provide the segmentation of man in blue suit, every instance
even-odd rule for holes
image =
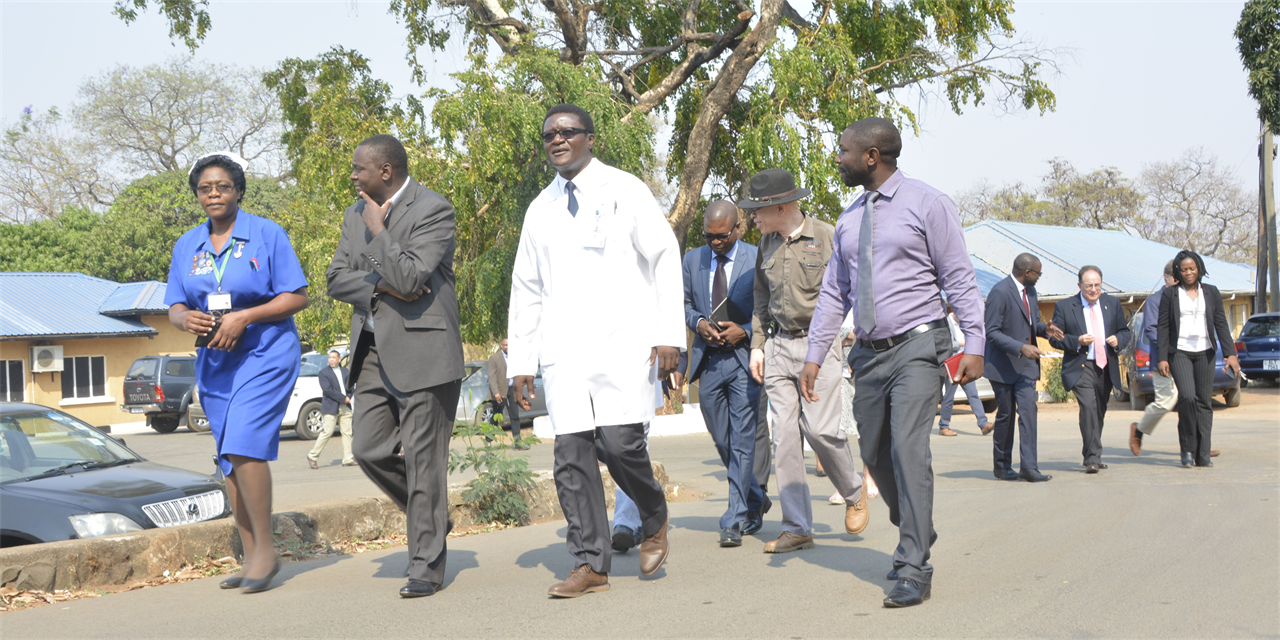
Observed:
[[[699,381],[700,406],[705,422],[728,473],[729,493],[728,508],[720,520],[720,547],[741,546],[742,535],[755,533],[761,526],[761,513],[765,497],[752,471],[756,444],[758,403],[761,387],[749,373],[749,355],[755,267],[758,248],[739,240],[738,208],[732,203],[721,199],[710,204],[704,215],[704,237],[708,245],[687,252],[683,260],[684,306],[687,326],[697,334],[690,351],[689,382]],[[728,321],[713,322],[712,313],[723,303]]]
[[[1050,338],[1050,344],[1064,352],[1061,373],[1063,387],[1075,394],[1079,407],[1079,420],[1083,443],[1082,454],[1086,473],[1095,474],[1108,467],[1101,460],[1101,436],[1111,387],[1120,385],[1118,355],[1127,345],[1131,336],[1120,300],[1102,291],[1103,282],[1101,269],[1087,264],[1078,271],[1078,283],[1081,294],[1056,302],[1053,323],[1061,327],[1065,335],[1058,339]]]
[[[1040,318],[1037,293],[1034,288],[1041,274],[1041,261],[1027,252],[1015,257],[1011,276],[1000,281],[991,289],[986,300],[985,321],[987,340],[985,351],[985,375],[992,384],[998,408],[993,440],[994,475],[999,480],[1038,482],[1048,481],[1051,477],[1038,471],[1036,383],[1040,377],[1040,353],[1035,337],[1062,339],[1062,331],[1052,324],[1046,325]],[[1012,470],[1013,427],[1015,415],[1018,419],[1020,447],[1020,471],[1016,473]]]

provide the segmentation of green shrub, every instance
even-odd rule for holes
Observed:
[[[502,442],[501,415],[494,420],[499,424],[455,422],[453,436],[466,439],[467,445],[464,451],[450,450],[449,472],[453,473],[475,468],[478,476],[469,482],[463,492],[463,498],[476,508],[478,518],[484,522],[499,522],[512,525],[522,524],[527,520],[530,509],[524,494],[535,486],[526,458],[512,455],[510,447]]]
[[[1061,375],[1062,358],[1050,358],[1048,368],[1046,380],[1046,389],[1052,397],[1054,402],[1065,402],[1071,397],[1071,393],[1064,388]]]

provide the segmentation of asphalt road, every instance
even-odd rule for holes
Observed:
[[[764,530],[737,549],[717,548],[717,519],[724,506],[723,472],[707,435],[654,439],[651,447],[674,481],[711,494],[710,499],[672,504],[671,557],[655,579],[639,579],[636,553],[615,557],[610,591],[567,601],[549,600],[544,591],[571,571],[562,521],[450,540],[447,589],[431,598],[403,601],[396,596],[406,562],[405,547],[286,565],[272,590],[254,595],[219,591],[214,578],[3,614],[0,629],[4,638],[49,637],[765,637],[1277,637],[1280,628],[1280,389],[1246,389],[1242,407],[1216,411],[1214,447],[1224,451],[1212,469],[1183,469],[1178,463],[1175,418],[1167,416],[1138,459],[1127,451],[1128,424],[1139,415],[1113,402],[1103,437],[1106,472],[1084,475],[1074,405],[1041,405],[1040,469],[1055,476],[1049,484],[1006,483],[991,478],[990,443],[963,408],[952,424],[961,436],[932,438],[936,482],[933,598],[925,606],[886,611],[879,604],[892,585],[884,578],[898,537],[881,499],[871,501],[872,521],[863,536],[847,536],[841,528],[843,509],[826,505],[831,483],[813,476],[816,549],[781,555],[761,554],[762,544],[780,533],[778,512],[768,513]],[[277,510],[327,499],[371,494],[373,488],[356,469],[331,466],[312,472],[303,459],[308,443],[285,439],[275,469]],[[181,433],[126,436],[130,446],[156,461],[208,470],[211,445],[206,436]],[[529,453],[532,468],[550,468],[551,446],[543,443]],[[335,441],[326,458],[340,457]]]

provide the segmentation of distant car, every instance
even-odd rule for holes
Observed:
[[[282,421],[282,429],[293,428],[300,439],[316,440],[322,430],[321,407],[322,394],[318,380],[319,372],[328,365],[328,350],[322,353],[313,351],[302,356],[301,368]],[[349,366],[349,354],[347,348],[345,345],[336,348],[340,353],[342,367]]]
[[[222,478],[145,461],[114,438],[73,417],[52,408],[27,403],[0,403],[0,546],[6,547],[98,536],[199,522],[226,516],[230,511]]]
[[[984,377],[980,377],[975,382],[977,393],[985,413],[992,413],[996,411],[997,405],[994,395],[994,391],[989,380]],[[957,389],[954,399],[955,403],[969,404],[967,394],[961,389]]]
[[[211,428],[208,420],[199,400],[198,386],[193,389],[187,413],[187,425],[190,430],[196,432],[208,432]]]
[[[1141,329],[1144,311],[1134,312],[1129,322],[1132,337],[1125,349],[1120,354],[1119,365],[1122,387],[1113,389],[1113,396],[1121,402],[1129,401],[1133,410],[1138,411],[1144,410],[1147,405],[1154,400],[1154,385],[1152,379],[1152,371],[1157,365],[1150,352],[1150,345]],[[1240,403],[1240,385],[1238,380],[1226,372],[1220,344],[1215,354],[1215,370],[1212,394],[1223,396],[1223,400],[1227,407],[1237,407]]]
[[[463,380],[455,419],[473,424],[490,421],[495,414],[504,412],[505,408],[495,407],[489,396],[487,361],[474,361],[466,363],[466,368],[472,372]],[[534,381],[535,397],[530,400],[531,408],[527,411],[520,411],[520,420],[522,425],[531,424],[534,418],[548,415],[542,377],[540,370]],[[510,429],[509,416],[504,416],[504,427]]]
[[[1272,312],[1253,315],[1245,324],[1235,345],[1242,371],[1248,380],[1267,379],[1274,381],[1280,378],[1280,313]]]
[[[119,408],[128,413],[145,415],[148,426],[160,433],[171,433],[184,424],[189,426],[188,408],[193,390],[196,384],[195,356],[189,354],[148,356],[136,359],[126,374],[122,390],[124,402]]]

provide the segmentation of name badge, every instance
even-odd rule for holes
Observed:
[[[228,292],[215,292],[208,295],[208,303],[207,307],[210,313],[216,315],[222,315],[217,312],[225,312],[230,311],[232,307],[231,302],[231,294]]]

